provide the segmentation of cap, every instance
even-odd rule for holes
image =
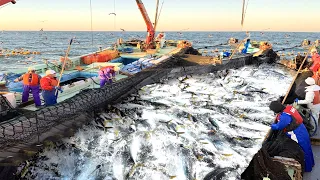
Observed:
[[[272,101],[269,106],[270,110],[271,110],[276,113],[278,113],[284,110],[285,108],[285,107],[281,102],[277,101]]]
[[[46,75],[52,75],[57,73],[53,70],[47,70],[46,73]]]
[[[28,67],[28,71],[35,71],[35,68],[33,67]]]
[[[305,82],[309,85],[315,85],[315,80],[311,77],[307,77],[309,78],[305,79]]]

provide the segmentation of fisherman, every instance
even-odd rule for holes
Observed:
[[[269,107],[273,112],[278,114],[276,120],[277,122],[272,124],[271,127],[272,130],[283,130],[289,138],[298,143],[304,152],[305,168],[305,172],[311,172],[312,168],[315,164],[312,150],[308,131],[307,130],[303,123],[303,120],[301,116],[297,110],[292,106],[288,105],[286,107],[278,101],[274,101],[270,103]]]
[[[307,107],[311,110],[312,114],[316,121],[315,127],[319,126],[318,125],[318,122],[320,110],[320,93],[319,95],[320,86],[319,86],[315,84],[315,80],[311,77],[308,77],[305,81],[306,84],[310,86],[307,86],[305,92],[306,90],[305,99],[303,100],[295,99],[295,104],[300,104],[298,105],[307,104]]]
[[[165,33],[164,32],[161,32],[157,35],[156,40],[157,41],[160,43],[160,48],[163,48],[165,41]]]
[[[98,73],[99,74],[100,84],[100,88],[101,88],[106,84],[112,84],[114,79],[114,81],[116,80],[115,77],[115,72],[119,70],[119,68],[115,66],[107,66],[105,67],[101,67]]]
[[[311,62],[312,64],[309,69],[313,72],[313,76],[312,76],[315,80],[317,85],[320,85],[320,59],[320,55],[318,54],[316,49],[312,49],[311,52],[311,56],[312,62]]]
[[[241,51],[241,53],[245,53],[243,54],[247,53],[249,47],[251,47],[250,39],[247,39],[246,44],[245,42],[244,47]]]
[[[27,102],[29,98],[29,92],[31,91],[33,95],[34,102],[36,106],[41,106],[41,102],[39,94],[40,92],[39,86],[41,77],[40,75],[36,74],[34,67],[29,67],[28,70],[29,71],[13,81],[16,82],[22,81],[23,85],[22,102],[23,103]]]
[[[42,95],[44,99],[45,103],[46,106],[50,106],[56,104],[57,102],[57,98],[55,94],[57,89],[58,90],[61,92],[62,92],[61,87],[57,86],[58,85],[58,81],[56,79],[56,72],[53,70],[47,70],[46,72],[46,76],[41,79],[40,84],[42,91]]]

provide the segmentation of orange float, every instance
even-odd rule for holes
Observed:
[[[118,57],[119,57],[119,52],[116,50],[105,50],[103,51],[95,54],[91,54],[86,56],[81,57],[82,62],[85,64],[91,64],[95,62],[107,62]]]

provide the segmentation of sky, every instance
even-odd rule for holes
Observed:
[[[163,1],[164,1],[159,20],[157,30],[162,31],[179,31],[183,30],[192,31],[239,31],[243,30],[254,31],[280,31],[303,32],[320,32],[319,14],[320,0],[249,0],[246,12],[243,29],[241,26],[242,0],[160,0],[160,8]],[[92,31],[119,31],[121,27],[127,31],[146,31],[146,26],[138,8],[135,0],[91,0],[92,8],[92,20],[91,22],[90,4],[90,0],[17,0],[16,4],[10,4],[0,8],[0,30],[6,30],[37,31],[42,28],[46,31],[90,31],[92,21]],[[155,18],[156,0],[142,0],[153,23]],[[116,16],[108,14],[115,12]]]

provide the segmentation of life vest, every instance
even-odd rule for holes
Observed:
[[[303,123],[303,119],[299,113],[298,110],[297,110],[292,106],[288,105],[283,111],[283,113],[285,113],[291,116],[292,120],[290,124],[284,129],[284,132],[288,132],[293,130],[297,128],[299,125]],[[277,122],[280,120],[280,114],[278,114],[276,118]]]
[[[320,95],[319,91],[314,91],[314,95],[315,93],[313,103],[314,105],[319,104],[320,104]]]
[[[50,84],[52,86],[57,86],[58,84],[58,82],[55,78],[51,78],[47,76],[43,78],[47,78],[46,79]]]
[[[317,73],[314,73],[312,77],[315,81],[316,86],[317,85],[320,85],[320,75],[319,77],[320,72],[315,72]]]
[[[319,54],[316,54],[312,56],[313,63],[311,67],[310,68],[311,72],[312,70],[314,74],[315,73],[318,71],[319,71],[320,65],[320,58]]]
[[[34,86],[39,85],[39,82],[40,80],[38,75],[34,73],[26,73],[25,75],[24,73],[22,80],[23,80],[23,84],[25,85]]]

